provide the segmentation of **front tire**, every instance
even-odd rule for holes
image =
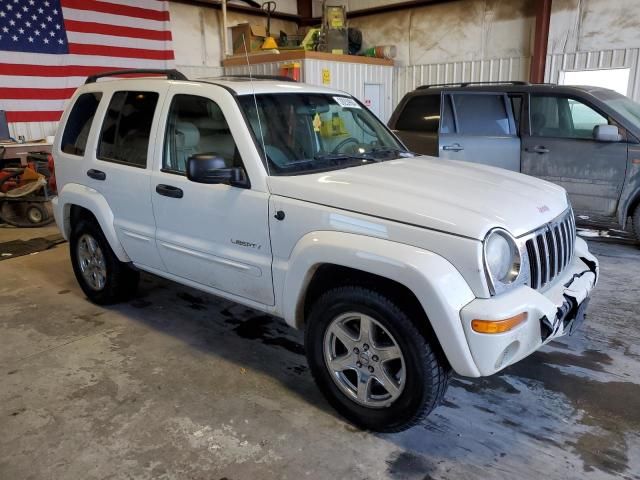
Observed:
[[[80,219],[74,226],[70,236],[70,252],[73,269],[77,280],[81,288],[89,300],[96,304],[103,305],[113,304],[127,299],[135,294],[139,280],[139,272],[133,269],[127,264],[119,261],[110,246],[98,224],[94,221],[89,219]]]
[[[319,388],[333,407],[348,420],[361,428],[381,432],[397,432],[410,428],[431,412],[442,400],[450,378],[450,367],[436,352],[404,311],[389,298],[371,289],[358,286],[347,286],[330,290],[320,297],[310,309],[305,336],[305,348],[310,369]]]

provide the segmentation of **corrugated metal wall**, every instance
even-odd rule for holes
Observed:
[[[530,57],[508,57],[486,60],[480,60],[422,65],[402,67],[396,67],[396,74],[395,89],[393,99],[393,106],[397,105],[398,101],[407,93],[422,85],[475,81],[504,81],[508,80],[521,81],[528,80],[530,65]]]
[[[383,103],[380,107],[380,117],[385,123],[389,118],[394,108],[393,97],[394,67],[386,66],[311,59],[306,59],[302,62],[302,82],[323,86],[322,71],[327,68],[330,72],[330,84],[325,86],[335,89],[344,91],[363,101],[365,84],[370,83],[383,85]],[[251,73],[257,75],[279,75],[281,65],[292,61],[251,65]],[[249,66],[235,66],[225,68],[225,73],[230,75],[237,74],[248,74]]]
[[[636,48],[622,49],[559,54],[549,55],[546,62],[545,82],[558,83],[561,71],[573,71],[603,69],[620,68],[630,68],[629,87],[627,95],[636,101],[640,101],[640,63],[639,61],[640,49]]]

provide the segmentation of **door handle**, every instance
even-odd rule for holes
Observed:
[[[452,151],[456,152],[464,150],[464,147],[457,143],[455,143],[451,145],[444,145],[442,148],[442,150],[447,151]]]
[[[161,184],[156,185],[156,192],[161,195],[173,198],[183,198],[183,190],[177,187],[169,185]]]
[[[533,153],[544,154],[549,153],[549,149],[543,146],[534,146],[536,147],[526,148],[525,151]]]
[[[94,169],[90,169],[86,172],[88,177],[98,180],[103,181],[106,179],[106,173],[102,171]]]

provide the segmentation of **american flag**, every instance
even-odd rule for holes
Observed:
[[[173,68],[174,62],[167,0],[0,0],[0,110],[7,110],[7,122],[43,122],[59,120],[67,100],[89,75],[105,71],[129,68]]]

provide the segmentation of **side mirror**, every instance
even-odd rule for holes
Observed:
[[[197,183],[212,184],[225,184],[238,187],[249,188],[250,184],[244,169],[239,167],[227,167],[225,160],[215,153],[201,153],[189,157],[187,161],[187,169],[186,173],[189,180]]]
[[[622,140],[622,136],[620,135],[618,127],[613,125],[602,124],[604,125],[596,125],[593,130],[593,136],[596,141],[607,142],[618,142]]]

